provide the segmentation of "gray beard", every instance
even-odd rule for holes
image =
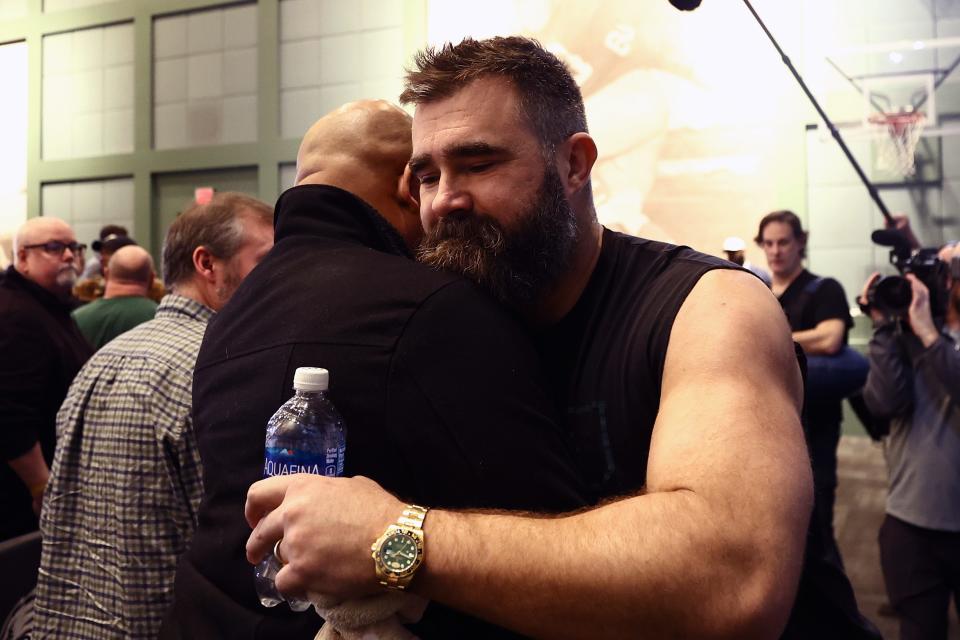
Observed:
[[[66,269],[58,272],[56,279],[56,284],[69,294],[72,290],[78,279],[78,275],[79,275],[75,269]]]

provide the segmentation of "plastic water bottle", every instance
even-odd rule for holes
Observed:
[[[329,372],[323,368],[301,367],[295,371],[294,384],[295,395],[281,406],[267,424],[265,448],[264,477],[302,473],[310,473],[329,476],[342,476],[344,467],[346,433],[342,418],[326,395],[329,383]],[[287,599],[276,589],[275,578],[282,566],[272,551],[255,567],[255,583],[261,605],[272,608]],[[309,608],[310,601],[292,599],[286,601],[293,611],[303,611]]]

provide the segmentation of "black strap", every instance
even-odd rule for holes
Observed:
[[[810,301],[817,292],[822,284],[826,280],[822,277],[816,277],[807,283],[798,295],[796,303],[794,307],[798,313],[798,318],[792,319],[802,325],[803,321],[803,316],[808,308]]]

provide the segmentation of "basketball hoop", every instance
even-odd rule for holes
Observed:
[[[869,122],[876,131],[887,134],[878,141],[878,167],[885,170],[894,171],[905,177],[912,176],[915,172],[915,151],[926,120],[924,112],[916,111],[894,113],[877,113],[869,116]]]

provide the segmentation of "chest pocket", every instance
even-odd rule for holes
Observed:
[[[566,417],[567,430],[578,468],[588,489],[598,495],[606,495],[608,486],[615,474],[615,464],[608,426],[606,406],[605,401],[594,401],[584,404],[568,407]]]

